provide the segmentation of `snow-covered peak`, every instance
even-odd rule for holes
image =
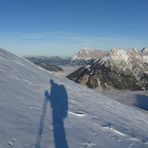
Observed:
[[[128,51],[122,50],[124,49],[115,48],[113,49],[112,50],[110,54],[110,56],[112,60],[119,60],[127,62],[129,58],[129,56],[127,52]]]
[[[73,55],[71,59],[72,59],[72,61],[79,59],[91,58],[95,58],[94,54],[93,54],[96,50],[95,49],[85,48],[83,49],[82,49],[77,53],[74,55]]]
[[[135,48],[132,48],[128,50],[130,51],[128,52],[133,53],[137,53],[138,55],[139,51],[139,50]]]
[[[74,61],[77,59],[78,59],[78,55],[76,54],[72,56],[71,60]]]
[[[117,48],[115,48],[110,51],[112,52],[109,52],[106,56],[101,59],[101,61],[105,61],[103,62],[107,61],[110,61],[118,63],[121,62],[128,62],[129,56],[128,52],[126,50]]]
[[[82,49],[78,52],[81,54],[85,54],[89,55],[91,53],[95,51],[95,49],[87,48],[83,48],[85,49]]]
[[[78,53],[74,54],[71,58],[71,62],[74,63],[81,65],[90,63],[96,59],[100,59],[101,57],[105,55],[106,52],[101,50],[99,50],[88,48],[83,48],[85,49],[81,49]]]

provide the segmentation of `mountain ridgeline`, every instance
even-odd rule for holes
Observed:
[[[57,72],[62,71],[64,70],[59,66],[57,65],[61,64],[65,64],[64,65],[68,63],[68,61],[69,60],[58,57],[47,57],[38,56],[34,57],[25,57],[33,63],[49,71],[53,71]]]
[[[107,52],[102,50],[90,49],[92,48],[88,49],[90,48],[85,48],[83,49],[82,49],[77,53],[73,55],[70,59],[71,63],[77,65],[83,66],[84,65],[93,63],[96,59],[99,59],[103,57]]]
[[[144,48],[140,51],[134,48],[129,50],[127,50],[115,48],[111,50],[111,51],[107,53],[101,54],[99,58],[95,57],[96,58],[93,58],[91,63],[87,64],[76,71],[67,76],[70,79],[80,84],[86,85],[90,88],[99,89],[109,89],[113,88],[120,89],[141,90],[148,90],[148,49]],[[80,58],[77,57],[79,56],[75,56],[75,62],[77,58],[79,62]]]

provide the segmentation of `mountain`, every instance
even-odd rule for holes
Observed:
[[[141,58],[144,63],[147,64],[148,64],[148,48],[144,48],[141,50],[141,54],[142,58]]]
[[[147,49],[146,47],[142,49],[141,52],[144,53],[148,53],[148,47]]]
[[[83,67],[79,69],[66,77],[70,79],[81,84],[84,84],[91,88],[98,88],[107,89],[114,88],[121,89],[142,90],[147,90],[148,88],[148,71],[147,58],[144,59],[144,56],[147,57],[146,55],[135,49],[132,49],[128,51],[127,50],[115,48],[116,49],[113,49],[109,52],[103,57],[102,58],[95,61],[91,64]]]
[[[54,71],[59,72],[57,71],[62,71],[64,70],[60,67],[56,65],[52,65],[44,61],[35,61],[37,62],[32,61],[33,63],[49,71]],[[30,61],[31,61],[31,60],[30,59]]]
[[[33,56],[29,56],[31,57],[24,57],[29,60],[33,63],[49,71],[59,72],[63,72],[64,71],[62,67],[61,69],[61,65],[69,65],[70,61],[69,58],[62,58],[57,56],[53,57],[35,56],[37,57]]]
[[[29,56],[31,57],[27,56],[29,57],[24,57],[27,59],[33,62],[33,63],[37,62],[40,63],[44,63],[52,65],[66,65],[70,63],[70,62],[69,58],[63,58],[56,56],[52,57],[40,56]]]
[[[147,135],[148,131],[148,117],[147,113],[143,112],[139,109],[124,105],[112,99],[112,94],[108,97],[100,93],[90,90],[71,81],[61,76],[55,76],[50,72],[39,67],[24,58],[15,55],[0,48],[0,120],[1,118],[0,127],[0,148],[7,148],[13,147],[18,148],[49,148],[47,147],[54,148],[54,145],[59,148],[61,143],[61,148],[79,148],[84,147],[91,148],[125,148],[123,147],[129,148],[133,147],[138,148],[148,148],[148,139]]]
[[[85,49],[81,49],[78,53],[74,54],[71,58],[71,63],[78,65],[83,65],[92,63],[93,61],[100,58],[106,54],[106,51],[104,51],[88,48],[83,48]]]

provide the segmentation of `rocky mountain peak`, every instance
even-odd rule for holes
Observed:
[[[85,49],[81,49],[79,52],[72,56],[72,58],[71,58],[73,61],[79,59],[85,59],[88,58],[86,59],[91,58],[96,58],[94,53],[97,52],[95,49],[87,48],[83,48]]]
[[[139,50],[135,48],[131,48],[130,50],[129,48],[129,52],[138,53],[139,53]]]
[[[81,54],[85,54],[89,55],[91,53],[95,51],[95,49],[89,48],[84,48],[80,50],[79,53]]]
[[[72,56],[71,59],[72,62],[77,64],[80,65],[84,65],[90,63],[92,63],[94,60],[99,59],[105,55],[106,53],[106,51],[98,50],[90,48],[86,48],[82,49],[77,53]]]
[[[129,58],[129,55],[127,51],[122,49],[116,48],[115,48],[111,50],[112,51],[108,53],[103,59],[103,60],[107,60],[119,62],[123,61],[127,62]]]
[[[82,70],[82,68],[76,72],[75,72],[67,77],[81,84],[84,84],[91,88],[97,88],[97,87],[105,89],[111,88],[124,89],[128,89],[135,90],[140,89],[140,90],[144,89],[148,90],[148,69],[147,64],[145,64],[148,59],[145,57],[148,57],[148,56],[142,56],[137,50],[133,49],[129,51],[123,49],[115,48],[114,48],[103,57],[102,58],[95,61],[87,68],[87,66],[85,66]],[[146,59],[141,59],[144,58]]]

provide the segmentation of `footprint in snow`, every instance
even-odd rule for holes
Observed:
[[[93,147],[97,145],[91,142],[84,142],[83,144],[82,142],[83,148],[95,148]]]
[[[11,146],[12,146],[18,141],[14,138],[10,141],[8,141],[8,145]]]
[[[124,134],[124,133],[119,131],[114,128],[113,128],[111,123],[107,123],[107,124],[102,126],[103,128],[104,129],[109,131],[115,134],[122,136],[126,136],[126,134]]]

